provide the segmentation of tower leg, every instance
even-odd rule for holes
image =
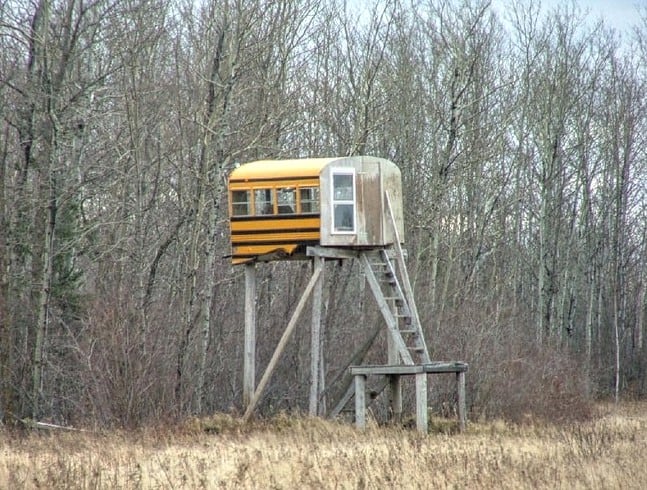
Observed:
[[[311,380],[309,402],[309,416],[315,416],[319,415],[320,375],[321,353],[320,349],[321,345],[321,321],[322,307],[323,285],[323,272],[325,261],[324,257],[314,257],[314,264],[315,272],[319,276],[313,290],[312,311],[311,336]]]
[[[393,423],[397,424],[401,423],[403,406],[402,401],[402,390],[401,377],[398,375],[391,375],[388,377],[389,387],[389,398],[392,420]]]
[[[243,407],[247,409],[254,394],[255,388],[255,354],[256,332],[256,276],[255,263],[245,265],[245,319],[244,342],[243,390]]]
[[[460,432],[464,432],[466,427],[466,408],[465,385],[465,372],[461,371],[456,373],[457,382],[458,400],[458,406],[459,428]]]
[[[428,398],[427,385],[427,373],[423,372],[415,375],[416,395],[416,420],[417,430],[423,433],[427,433],[428,429],[428,423],[427,402]]]
[[[355,415],[356,427],[363,430],[366,426],[366,403],[365,399],[366,379],[366,375],[354,375],[355,397]]]

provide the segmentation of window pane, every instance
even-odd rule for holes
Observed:
[[[249,204],[250,198],[250,192],[245,190],[236,190],[232,192],[232,216],[244,216],[250,214],[250,208]]]
[[[254,191],[255,207],[255,215],[264,215],[273,214],[274,211],[273,206],[274,202],[273,197],[273,193],[272,189],[257,189]]]
[[[296,194],[295,189],[291,188],[281,188],[277,190],[278,198],[278,214],[291,214],[295,213],[296,207]]]
[[[334,204],[334,231],[354,231],[354,206],[351,204]]]
[[[353,174],[333,174],[333,190],[334,200],[345,200],[349,201],[353,199]]]
[[[316,187],[312,188],[300,188],[301,213],[315,213],[319,212],[319,188]]]

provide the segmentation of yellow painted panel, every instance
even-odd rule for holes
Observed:
[[[274,253],[281,251],[287,255],[291,255],[297,247],[297,244],[286,244],[280,245],[270,244],[268,245],[251,245],[234,247],[232,257],[232,264],[235,265],[244,263],[254,259],[254,257]]]
[[[274,219],[231,221],[231,233],[236,233],[248,231],[263,230],[271,231],[274,230],[285,230],[287,233],[290,230],[308,228],[315,228],[319,229],[320,225],[320,217],[309,217],[311,218],[305,217],[301,219],[282,219],[278,218]]]

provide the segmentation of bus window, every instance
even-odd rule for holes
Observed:
[[[300,196],[301,210],[302,213],[319,213],[319,187],[312,187],[310,188],[300,188],[299,192]]]
[[[281,188],[277,190],[278,214],[294,214],[296,207],[296,194],[294,188]]]
[[[355,229],[354,219],[355,211],[354,178],[354,173],[351,171],[338,171],[332,173],[333,181],[333,185],[332,189],[333,195],[332,203],[333,209],[333,231],[341,233],[353,233]]]
[[[273,189],[257,189],[254,191],[255,207],[255,215],[266,215],[274,213],[274,208]]]
[[[232,216],[245,216],[250,214],[250,191],[244,190],[233,190],[231,195],[232,209]]]

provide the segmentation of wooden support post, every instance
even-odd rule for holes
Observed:
[[[319,408],[320,382],[320,377],[321,353],[320,349],[321,345],[321,324],[322,302],[324,276],[323,271],[326,260],[322,257],[314,257],[314,267],[315,273],[319,276],[314,287],[312,305],[311,342],[311,378],[309,402],[309,415],[313,417],[319,415]]]
[[[460,432],[464,432],[466,427],[466,407],[465,384],[465,371],[461,371],[456,373],[457,380],[458,402],[458,408],[459,428]]]
[[[302,296],[299,301],[291,318],[278,344],[261,380],[250,401],[243,416],[243,420],[247,421],[251,415],[274,370],[283,351],[295,327],[299,317],[318,279],[322,269],[315,269],[313,274]]]
[[[245,309],[244,350],[243,383],[243,407],[247,409],[253,396],[255,388],[255,354],[256,332],[256,284],[255,263],[245,264]]]
[[[397,424],[401,423],[403,406],[402,399],[402,384],[400,375],[388,375],[389,389],[389,402],[391,411],[392,421],[393,423]]]
[[[418,431],[426,434],[428,430],[428,417],[427,402],[428,398],[427,393],[427,373],[423,372],[415,374],[416,396],[416,425]]]
[[[365,399],[366,375],[354,375],[355,395],[355,413],[356,427],[363,430],[366,426],[366,404]]]

